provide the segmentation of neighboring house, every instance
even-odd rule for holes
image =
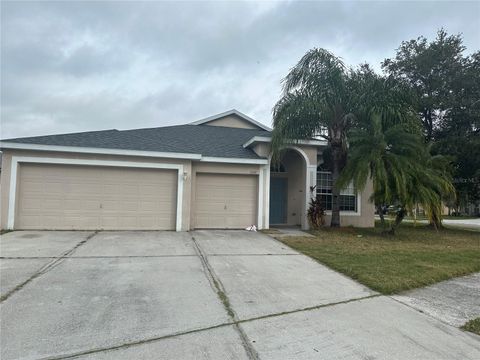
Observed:
[[[280,164],[270,167],[270,129],[236,110],[232,110],[187,125],[131,130],[109,130],[2,140],[0,148],[3,152],[1,180],[1,227],[11,229],[102,229],[189,230],[197,228],[244,228],[255,223],[259,229],[269,228],[271,224],[299,225],[308,229],[306,214],[310,197],[321,196],[327,208],[331,207],[331,177],[329,172],[316,171],[326,142],[317,140],[301,141],[286,148]],[[342,196],[342,225],[370,227],[374,225],[374,207],[368,200],[372,188],[370,182],[364,191],[358,194],[352,189],[347,189]]]

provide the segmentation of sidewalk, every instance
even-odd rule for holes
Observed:
[[[480,231],[480,218],[476,218],[472,219],[444,219],[442,222],[445,226],[450,227],[465,229],[472,230],[476,230]],[[420,220],[416,220],[417,223],[424,224],[428,224],[428,220],[422,219]],[[412,223],[415,221],[411,219],[404,219],[403,222],[407,222]],[[379,216],[375,214],[375,220],[380,220]],[[389,220],[386,218],[387,222]]]
[[[453,326],[459,327],[463,325],[468,321],[475,318],[480,317],[480,272],[474,274],[445,281],[423,288],[412,290],[398,295],[394,295],[393,298],[401,302]]]

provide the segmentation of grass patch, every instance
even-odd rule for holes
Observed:
[[[480,335],[480,317],[472,320],[471,320],[464,325],[463,324],[462,329],[476,334],[479,335]]]
[[[479,233],[457,229],[444,229],[440,231],[436,231],[425,225],[415,225],[406,223],[401,225],[395,236],[385,236],[380,234],[380,229],[343,228],[337,229],[326,228],[319,231],[310,232],[316,237],[289,237],[278,239],[287,245],[350,277],[383,294],[390,294],[428,285],[454,277],[460,276],[480,271],[480,237]]]

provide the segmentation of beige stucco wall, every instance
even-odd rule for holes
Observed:
[[[259,156],[264,158],[268,158],[270,154],[270,144],[268,143],[257,143],[250,148]]]
[[[254,129],[260,129],[259,127],[235,115],[231,115],[210,121],[203,125],[218,126],[235,128]]]

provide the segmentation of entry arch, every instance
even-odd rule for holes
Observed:
[[[300,225],[302,229],[308,229],[309,225],[307,217],[307,213],[310,200],[314,195],[313,186],[316,182],[316,163],[312,164],[306,152],[300,147],[293,145],[289,145],[282,148],[281,161],[285,167],[286,172],[281,174],[269,171],[268,196],[268,200],[269,208],[267,212],[267,224],[283,225]],[[283,223],[277,223],[281,216],[282,208],[282,201],[284,202],[286,197],[286,204],[283,204],[286,208],[287,213]],[[272,157],[272,153],[269,156],[269,165],[271,165]],[[281,181],[278,179],[287,179]],[[283,189],[286,185],[287,189]]]

